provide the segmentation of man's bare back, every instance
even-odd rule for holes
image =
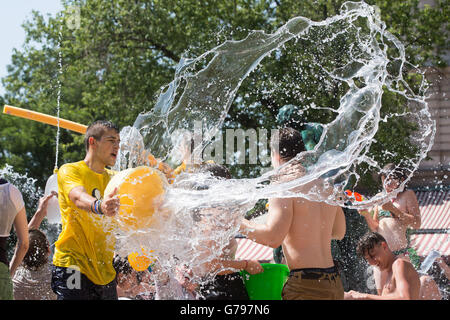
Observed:
[[[344,291],[338,270],[334,266],[331,251],[331,239],[343,239],[345,232],[345,219],[342,208],[297,197],[298,198],[269,198],[269,211],[265,224],[258,224],[243,218],[240,230],[250,239],[273,248],[277,248],[282,245],[287,264],[290,270],[289,276],[283,288],[282,295],[283,300],[299,300],[308,299],[335,300],[344,298]],[[305,150],[300,133],[292,128],[281,128],[278,135],[271,138],[271,156],[272,166],[277,170],[271,178],[271,183],[275,185],[297,179],[304,175],[305,169],[297,158],[293,161],[294,157]],[[299,185],[294,188],[297,194],[306,194],[319,181],[313,181],[306,185]]]
[[[287,264],[291,270],[303,268],[328,268],[334,265],[331,253],[331,239],[342,239],[345,234],[345,219],[343,211],[340,207],[334,206],[321,202],[310,201],[302,198],[291,198],[293,210],[292,222],[288,232],[283,242],[283,251],[286,258]]]

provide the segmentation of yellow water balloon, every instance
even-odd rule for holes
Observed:
[[[161,203],[168,184],[166,176],[157,169],[146,166],[139,167],[127,169],[119,172],[111,179],[106,188],[104,194],[106,195],[112,192],[117,188],[117,195],[120,201],[120,206],[117,218],[119,222],[119,226],[127,231],[134,230],[134,231],[151,227],[155,220],[154,214]]]

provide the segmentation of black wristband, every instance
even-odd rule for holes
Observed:
[[[97,204],[98,214],[103,215],[104,215],[104,214],[101,209],[102,200],[97,200]]]
[[[92,213],[96,213],[94,209],[95,208],[95,204],[97,200],[96,200],[92,202],[90,206],[90,209]]]

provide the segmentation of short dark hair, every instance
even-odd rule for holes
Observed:
[[[303,142],[302,137],[300,132],[294,129],[289,127],[285,127],[278,130],[278,132],[271,136],[270,146],[272,150],[279,154],[281,159],[288,161],[295,157],[298,154],[306,150]]]
[[[207,172],[211,173],[212,176],[227,179],[231,179],[232,177],[230,172],[228,168],[223,165],[218,164],[214,163],[205,163],[201,164],[198,170],[198,172],[207,173]]]
[[[23,263],[26,268],[32,270],[37,270],[42,266],[48,263],[48,256],[47,256],[49,244],[46,235],[41,231],[37,229],[30,229],[29,232],[29,248],[25,256],[24,255]]]
[[[90,150],[89,149],[89,138],[92,137],[96,139],[96,140],[100,140],[101,138],[107,130],[114,129],[118,134],[119,132],[119,128],[117,125],[110,121],[106,120],[97,120],[90,124],[87,129],[85,134],[85,138],[84,140],[86,151]]]
[[[380,234],[376,232],[368,232],[360,239],[357,245],[356,251],[359,256],[364,257],[366,253],[367,252],[372,249],[377,245],[383,242],[387,242],[384,237]]]
[[[113,260],[113,266],[116,272],[116,273],[120,273],[126,275],[127,275],[131,274],[133,270],[127,258],[123,258],[118,255],[116,255]]]
[[[402,182],[402,181],[406,180],[407,176],[406,170],[402,168],[397,167],[396,165],[392,163],[388,163],[383,167],[381,172],[380,174],[380,178],[385,178],[389,177],[399,181]]]

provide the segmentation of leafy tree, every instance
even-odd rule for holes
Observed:
[[[295,16],[303,16],[318,21],[337,14],[344,1],[319,0],[313,1],[280,0],[276,1],[246,0],[222,1],[166,0],[132,0],[63,0],[64,10],[53,17],[45,17],[34,11],[32,18],[23,24],[27,36],[23,48],[14,51],[7,75],[2,81],[6,87],[6,92],[2,99],[4,103],[56,115],[59,87],[61,91],[60,117],[85,124],[100,118],[108,118],[122,126],[131,125],[139,113],[150,110],[161,87],[172,80],[175,68],[180,58],[197,56],[228,39],[243,39],[251,29],[272,32]],[[263,64],[242,86],[227,119],[226,126],[232,128],[276,127],[275,116],[283,105],[296,102],[291,97],[305,96],[303,103],[336,108],[341,94],[346,88],[335,83],[329,91],[313,83],[321,77],[321,72],[314,63],[305,64],[302,69],[305,85],[291,90],[292,96],[276,87],[277,81],[292,79],[299,75],[297,70],[289,67],[305,60],[308,53],[310,62],[322,58],[311,38],[302,40],[301,46],[287,43],[285,50],[290,54]],[[390,32],[401,39],[407,49],[407,59],[414,65],[431,64],[444,67],[444,54],[447,43],[449,0],[436,1],[436,6],[419,8],[419,0],[397,1],[371,0],[367,2],[378,6]],[[18,172],[37,178],[41,188],[55,165],[56,129],[44,124],[7,116],[0,116],[0,166],[9,163]],[[58,164],[79,160],[84,154],[81,135],[61,129]],[[410,152],[404,142],[413,128],[403,123],[400,127],[399,141],[391,141],[392,127],[387,123],[381,126],[373,152],[394,148],[393,143],[400,146],[399,158]],[[332,113],[308,109],[303,120],[314,122],[332,117]],[[235,166],[232,171],[238,176],[256,176],[260,171],[250,166]],[[385,97],[383,103],[389,102],[389,110],[383,106],[385,112],[401,108],[399,97]],[[66,22],[74,17],[73,7],[79,8],[80,26],[73,28]],[[273,86],[272,95],[263,95],[263,85]],[[60,71],[59,56],[63,62]],[[383,158],[379,161],[395,160]]]

